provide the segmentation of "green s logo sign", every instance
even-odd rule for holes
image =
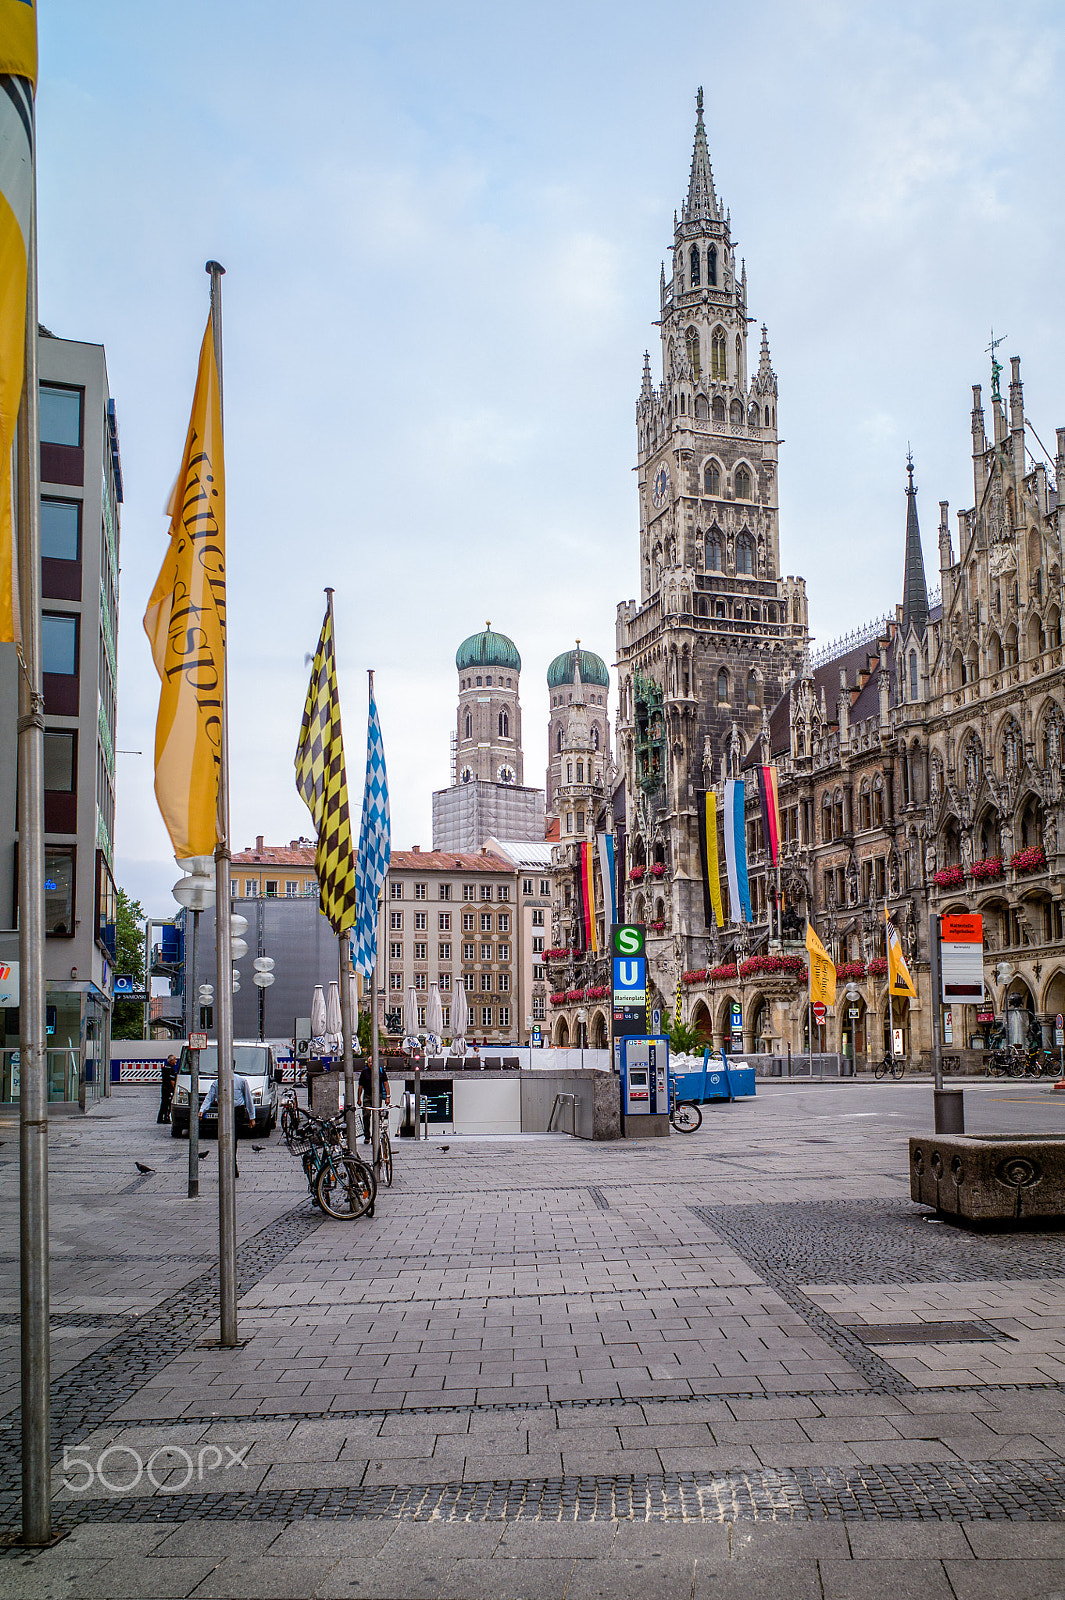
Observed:
[[[616,929],[614,939],[616,953],[622,956],[637,956],[642,953],[644,940],[642,929],[638,927],[624,925]]]

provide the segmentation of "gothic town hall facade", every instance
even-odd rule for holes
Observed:
[[[986,1040],[990,1018],[1048,1041],[1054,1014],[1065,1009],[1065,845],[1065,688],[1061,627],[1065,428],[1058,428],[1053,458],[1042,443],[1049,430],[1025,416],[1019,359],[1013,357],[1007,396],[993,355],[989,420],[975,385],[972,410],[973,502],[950,528],[948,504],[939,502],[938,591],[927,590],[912,461],[900,534],[901,602],[885,596],[887,616],[810,660],[804,580],[780,573],[777,482],[778,392],[764,326],[756,359],[749,356],[747,283],[712,176],[700,96],[689,187],[661,284],[662,383],[654,385],[646,356],[637,412],[641,590],[617,612],[617,755],[625,793],[625,834],[619,867],[625,916],[648,924],[649,969],[657,1002],[716,1044],[726,1043],[738,1008],[745,1052],[800,1053],[811,1045],[805,987],[795,974],[807,914],[858,994],[839,1003],[813,1047],[879,1057],[895,1027],[911,1060],[931,1051],[928,921],[932,912],[980,911],[984,918],[986,996],[983,1005],[953,1008],[945,1051],[958,1057]],[[701,792],[745,772],[753,925],[707,926],[701,882],[697,803]],[[771,761],[778,767],[781,817],[780,882],[767,860],[751,768]],[[903,939],[921,998],[888,1006],[884,954],[884,905]]]

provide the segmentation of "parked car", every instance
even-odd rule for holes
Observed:
[[[239,1101],[236,1122],[237,1135],[244,1131],[260,1135],[266,1134],[276,1126],[279,1112],[278,1087],[282,1074],[271,1045],[259,1042],[235,1041],[233,1049],[235,1071],[248,1079],[255,1107],[255,1122],[248,1120]],[[189,1129],[191,1084],[188,1045],[182,1049],[171,1107],[171,1136],[176,1139],[186,1135]],[[212,1081],[217,1075],[217,1043],[213,1040],[199,1052],[198,1085],[200,1104],[206,1098]],[[203,1117],[202,1125],[205,1132],[217,1131],[217,1105]]]

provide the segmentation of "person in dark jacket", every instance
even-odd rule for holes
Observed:
[[[178,1058],[174,1055],[170,1055],[164,1064],[162,1070],[161,1099],[157,1122],[161,1124],[169,1122],[171,1106],[178,1068]]]

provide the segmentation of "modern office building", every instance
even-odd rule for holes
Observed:
[[[432,794],[433,850],[467,852],[479,849],[490,835],[515,839],[542,839],[544,835],[544,791],[524,787],[519,688],[522,660],[512,640],[486,626],[484,630],[465,639],[457,651],[458,701],[452,748],[451,787]]]
[[[55,338],[42,328],[39,339],[43,692],[45,704],[45,885],[47,1018],[51,1099],[61,1101],[106,1092],[106,1074],[96,1065],[109,1055],[116,923],[116,894],[114,881],[115,749],[119,567],[119,511],[122,483],[114,402],[110,397],[103,346]],[[0,961],[17,962],[17,829],[16,784],[17,659],[14,646],[0,644],[0,716],[12,735],[0,745]],[[2,1092],[5,1101],[18,1097],[17,1067],[5,1053]],[[9,1006],[3,1014],[4,1046],[18,1045],[18,1010]]]

